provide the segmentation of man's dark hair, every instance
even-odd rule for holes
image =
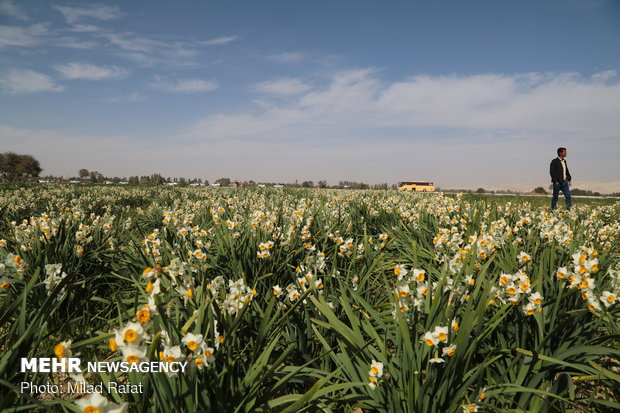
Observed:
[[[566,150],[566,148],[562,147],[561,147],[557,149],[557,151],[558,157],[562,151]]]

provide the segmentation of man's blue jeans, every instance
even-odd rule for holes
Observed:
[[[570,192],[569,185],[569,181],[564,181],[559,184],[553,184],[553,193],[551,205],[552,210],[556,209],[558,199],[560,191],[564,194],[566,203],[566,209],[570,209],[572,205]]]

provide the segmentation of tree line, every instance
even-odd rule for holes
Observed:
[[[1,154],[0,155],[0,178],[5,181],[13,182],[35,177],[38,177],[42,170],[38,161],[33,156],[25,154],[19,154],[12,152],[6,152]]]

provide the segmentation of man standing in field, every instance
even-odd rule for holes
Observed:
[[[553,186],[553,194],[551,204],[551,209],[555,210],[560,192],[561,190],[565,196],[566,206],[569,211],[572,206],[569,185],[571,178],[565,158],[567,154],[566,148],[561,147],[557,149],[558,157],[553,159],[550,164],[550,173]]]

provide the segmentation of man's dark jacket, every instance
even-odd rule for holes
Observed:
[[[559,158],[554,158],[550,164],[550,170],[551,180],[553,183],[557,182],[561,183],[564,181],[563,176],[563,168],[561,162]],[[571,177],[566,160],[564,160],[566,167],[566,180],[571,181]]]

